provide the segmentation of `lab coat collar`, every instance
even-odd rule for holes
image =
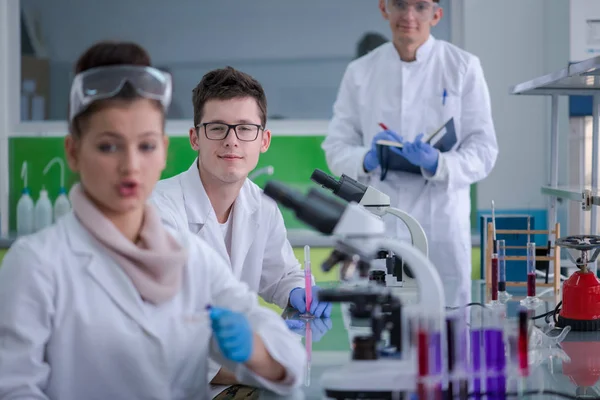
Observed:
[[[416,56],[416,63],[420,63],[426,61],[429,57],[431,54],[436,40],[435,40],[434,36],[430,34],[430,35],[427,41],[417,49]]]
[[[435,45],[436,40],[433,35],[430,35],[426,42],[419,47],[416,52],[416,60],[411,62],[405,62],[401,60],[398,51],[394,46],[390,46],[394,53],[395,58],[400,61],[402,65],[408,67],[422,64],[422,63],[427,61],[430,57],[433,49]]]
[[[252,185],[256,185],[247,178],[234,204],[233,223],[233,230],[231,250],[231,265],[236,276],[240,276],[246,256],[259,230],[260,223],[257,211],[261,200],[258,196],[262,196],[262,191],[258,190],[253,190]]]
[[[98,285],[103,289],[119,308],[141,327],[148,335],[156,337],[144,316],[143,300],[126,274],[119,266],[116,261],[109,257],[102,246],[83,226],[78,220],[74,213],[65,216],[66,232],[69,244],[74,254],[86,261],[85,268],[87,272]]]
[[[207,194],[201,181],[198,169],[198,159],[196,158],[190,167],[182,175],[182,187],[185,209],[188,220],[191,223],[204,225],[210,213],[215,214]]]
[[[182,187],[187,216],[190,223],[205,224],[209,215],[214,214],[214,210],[199,175],[198,166],[198,159],[196,158],[190,168],[182,174]],[[237,215],[241,213],[248,214],[254,214],[258,208],[260,203],[259,199],[252,195],[251,184],[253,183],[247,178],[241,189],[239,194],[234,203],[234,207]]]
[[[232,242],[230,255],[232,268],[237,277],[241,273],[246,255],[256,235],[250,234],[258,231],[260,224],[257,211],[260,205],[261,191],[253,187],[253,183],[247,178],[234,203],[233,213]],[[211,203],[200,178],[197,166],[197,158],[187,171],[182,174],[182,187],[186,212],[189,223],[200,225],[199,229],[203,229],[204,225],[210,222],[215,225],[215,231],[218,232],[218,222]],[[217,246],[224,251],[224,244],[219,240]],[[217,238],[208,238],[207,240],[211,241]]]

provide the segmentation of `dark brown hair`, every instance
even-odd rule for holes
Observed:
[[[89,48],[80,56],[75,65],[75,74],[94,68],[106,66],[122,65],[151,66],[151,60],[149,55],[146,50],[137,44],[130,42],[119,42],[103,41],[95,44]],[[121,91],[116,96],[111,99],[99,101],[90,105],[86,110],[74,118],[69,128],[71,134],[78,139],[81,135],[81,123],[94,113],[98,111],[108,103],[115,99],[129,101],[139,98],[138,94],[132,86],[126,83]],[[155,104],[160,108],[159,102]]]
[[[266,96],[261,84],[257,80],[245,73],[228,66],[227,68],[213,70],[204,75],[201,81],[193,90],[192,100],[194,109],[194,126],[198,126],[202,118],[205,104],[211,100],[228,100],[236,98],[251,97],[255,99],[258,105],[260,112],[261,124],[265,128],[267,117],[267,103]]]

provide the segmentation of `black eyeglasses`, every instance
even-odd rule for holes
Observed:
[[[232,129],[233,130],[238,140],[248,142],[256,140],[260,131],[263,127],[257,124],[237,124],[233,125],[222,123],[211,122],[209,123],[204,123],[197,125],[204,127],[205,135],[209,140],[224,140]]]

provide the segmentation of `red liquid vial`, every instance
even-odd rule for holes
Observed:
[[[527,276],[527,296],[530,297],[535,297],[536,295],[536,274],[535,272],[533,273],[528,273]]]
[[[497,301],[498,299],[498,258],[496,257],[492,257],[491,264],[491,297],[492,301]]]
[[[426,399],[428,391],[426,383],[423,379],[428,375],[429,369],[429,350],[428,335],[426,331],[419,327],[417,333],[417,344],[418,366],[418,372],[417,391],[419,399]],[[421,323],[420,321],[416,323]]]

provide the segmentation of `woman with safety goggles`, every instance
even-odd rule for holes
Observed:
[[[171,76],[150,66],[150,58],[143,49],[132,43],[99,43],[86,51],[77,63],[70,96],[69,119],[70,131],[65,140],[66,155],[71,169],[79,174],[81,182],[71,192],[72,212],[44,230],[17,240],[5,257],[0,270],[0,398],[75,399],[168,399],[207,398],[207,364],[209,355],[235,373],[239,382],[266,388],[281,394],[289,393],[302,382],[306,353],[278,315],[258,305],[256,295],[234,277],[224,260],[192,233],[169,231],[163,226],[157,213],[146,201],[165,166],[168,139],[164,132],[165,114],[171,100]]]

